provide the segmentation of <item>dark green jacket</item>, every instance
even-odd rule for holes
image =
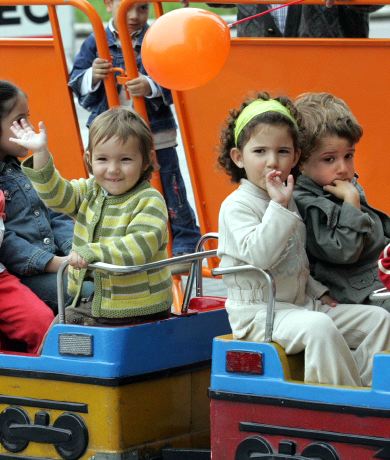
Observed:
[[[328,193],[306,176],[300,175],[297,180],[294,197],[300,213],[306,225],[307,231],[307,248],[312,274],[316,279],[328,287],[332,296],[341,303],[368,303],[368,297],[373,290],[384,287],[378,277],[377,261],[380,253],[390,240],[390,217],[368,205],[362,189],[359,185],[355,183],[360,195],[361,208],[360,210]]]

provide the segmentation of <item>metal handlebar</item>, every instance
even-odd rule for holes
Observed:
[[[87,269],[92,270],[112,273],[118,276],[128,274],[132,274],[165,267],[182,263],[193,262],[209,257],[215,257],[217,250],[208,250],[179,256],[154,262],[147,263],[142,265],[126,266],[117,265],[100,262],[93,263],[88,265]],[[58,317],[60,325],[65,323],[64,289],[63,282],[64,273],[68,265],[68,261],[63,261],[57,273],[57,287],[58,309]]]
[[[386,288],[382,288],[372,292],[369,297],[371,301],[372,300],[385,300],[390,299],[390,291]]]
[[[197,263],[192,264],[186,286],[185,291],[183,298],[183,302],[181,312],[185,314],[188,310],[192,289],[195,279],[196,281],[196,296],[203,296],[202,271],[202,261],[200,258]],[[214,232],[210,232],[202,235],[197,244],[195,250],[196,252],[203,251],[204,258],[216,256],[217,252],[218,251],[214,250],[214,254],[210,256],[211,251],[204,251],[204,244],[211,239],[218,240],[218,233]]]
[[[266,317],[265,334],[265,342],[271,342],[272,338],[275,310],[275,302],[276,288],[274,280],[270,272],[254,266],[252,265],[243,265],[239,266],[220,268],[216,268],[212,270],[213,276],[222,275],[238,273],[248,271],[256,271],[262,274],[265,278],[267,282],[268,286],[269,296],[268,300]]]

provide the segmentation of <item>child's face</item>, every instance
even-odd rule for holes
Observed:
[[[92,153],[87,152],[87,157],[90,162],[92,171],[96,181],[102,188],[112,195],[120,195],[126,193],[134,187],[140,178],[141,174],[146,168],[143,163],[143,158],[139,148],[139,142],[135,137],[131,136],[125,143],[120,142],[116,137],[110,139],[95,146]]]
[[[129,34],[131,34],[139,30],[144,26],[148,19],[149,11],[149,3],[135,3],[128,9],[127,14],[127,23]],[[118,30],[117,24],[117,20],[118,12],[121,0],[105,0],[106,10],[112,14],[115,29]]]
[[[350,181],[353,179],[355,173],[354,158],[355,149],[353,144],[348,140],[332,134],[321,139],[317,148],[312,153],[308,159],[301,165],[300,169],[303,174],[309,177],[320,186],[331,185],[335,180]]]
[[[29,113],[28,102],[26,96],[20,92],[14,101],[14,105],[10,113],[4,117],[1,121],[0,155],[0,159],[2,159],[6,156],[21,157],[27,156],[28,150],[10,141],[9,138],[14,136],[10,129],[11,126],[14,121],[19,121],[23,118],[28,121]]]
[[[292,137],[287,126],[280,126],[264,124],[259,124],[254,130],[252,136],[241,151],[234,147],[231,152],[231,157],[235,164],[240,168],[244,168],[249,181],[266,191],[266,175],[273,170],[281,171],[281,180],[284,182],[297,162],[299,157],[299,152],[295,150]]]

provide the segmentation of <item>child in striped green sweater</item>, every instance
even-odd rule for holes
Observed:
[[[32,151],[33,155],[22,163],[23,171],[30,179],[42,200],[52,209],[65,213],[75,219],[75,224],[72,251],[69,257],[68,291],[75,299],[72,305],[72,315],[76,323],[90,324],[97,323],[130,323],[152,317],[163,317],[169,314],[171,303],[171,276],[167,268],[120,276],[101,272],[94,272],[95,291],[92,302],[80,307],[80,295],[82,283],[89,275],[87,264],[98,262],[121,265],[137,265],[167,258],[168,226],[168,215],[164,199],[159,192],[150,185],[149,181],[152,171],[152,138],[149,128],[139,116],[126,108],[120,107],[108,110],[97,117],[90,127],[89,142],[86,153],[86,160],[92,174],[91,178],[68,181],[62,178],[54,166],[52,157],[48,150],[45,126],[41,121],[37,134],[25,119],[15,123],[11,129],[15,137],[10,140]]]

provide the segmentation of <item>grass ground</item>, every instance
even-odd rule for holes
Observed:
[[[228,15],[235,14],[236,8],[212,8],[205,4],[207,3],[194,3],[190,6],[205,9],[216,12],[218,14],[222,13]],[[104,21],[107,21],[110,17],[109,13],[107,13],[104,4],[103,0],[89,0],[90,2],[95,8]],[[164,13],[174,9],[181,8],[182,6],[180,2],[167,3],[163,3]],[[88,19],[86,15],[80,11],[76,9],[75,14],[76,22],[88,22]],[[154,18],[154,12],[152,7],[149,15]]]

